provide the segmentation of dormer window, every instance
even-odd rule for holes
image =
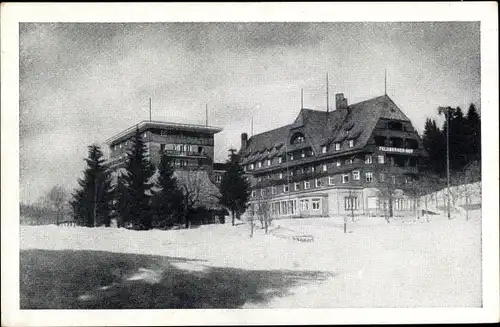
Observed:
[[[267,159],[267,165],[270,166],[271,164],[271,160],[269,159]]]
[[[327,151],[327,148],[328,147],[324,146],[322,148],[322,152],[324,155]]]
[[[299,132],[293,134],[291,140],[291,144],[299,144],[304,142],[305,140],[305,138],[303,134]]]
[[[282,157],[279,157],[278,159],[278,163],[281,164],[282,162]]]
[[[261,168],[262,167],[262,163],[260,160],[258,163],[258,168]]]
[[[335,147],[335,151],[339,151],[340,149],[340,143],[336,142],[334,145]]]
[[[354,140],[352,139],[348,141],[349,146],[350,148],[354,147]]]
[[[250,166],[250,170],[253,170],[254,168],[254,163],[251,163]]]

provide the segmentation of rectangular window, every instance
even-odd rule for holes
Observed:
[[[260,191],[261,197],[264,197],[265,195],[265,189],[261,189]]]
[[[120,150],[122,147],[122,143],[120,143],[119,146]]]
[[[309,209],[309,200],[307,199],[302,199],[304,200],[300,200],[300,205],[301,211],[308,211]]]
[[[324,155],[327,151],[327,148],[328,147],[324,146],[322,148],[322,152]]]
[[[373,173],[371,172],[366,172],[365,175],[366,182],[372,182],[373,180]]]
[[[160,144],[160,151],[162,151],[162,153],[165,149],[165,144]]]
[[[335,151],[339,151],[340,149],[340,143],[335,143]]]
[[[358,198],[357,196],[346,196],[348,197],[344,197],[344,205],[346,210],[357,210],[359,205]]]
[[[325,164],[322,165],[322,170],[323,172],[327,172],[327,165]]]
[[[342,183],[349,183],[349,174],[343,174],[342,177]]]
[[[384,173],[380,173],[379,176],[379,180],[380,182],[384,182],[385,180],[385,174]]]
[[[251,192],[251,197],[254,197],[252,198],[256,197],[256,192],[257,191],[253,190]]]
[[[350,148],[354,147],[354,140],[349,140],[348,143]]]
[[[336,165],[338,167],[342,166],[341,165],[341,161],[339,160],[337,160]]]
[[[289,191],[289,186],[290,185],[287,184],[283,185],[283,191],[284,193],[288,193]]]
[[[380,164],[384,164],[384,155],[378,155],[378,163]]]
[[[271,192],[273,195],[277,193],[277,188],[273,186],[271,189]]]
[[[291,153],[290,156],[290,160],[293,161],[294,159],[293,153]]]
[[[254,163],[250,164],[250,170],[253,170],[254,168],[254,164],[252,164]]]
[[[269,158],[267,161],[267,165],[270,166],[271,165],[271,161]]]
[[[313,166],[311,166],[311,171],[314,172],[315,172],[315,167]]]
[[[315,198],[313,199],[312,200],[312,209],[316,211],[320,210],[320,199],[316,198]]]
[[[305,156],[305,152],[303,149],[301,152],[301,157],[304,158]]]
[[[315,182],[315,187],[318,188],[322,186],[322,182],[321,179],[316,179]]]
[[[279,179],[283,179],[283,174],[281,171],[279,174]]]
[[[282,162],[282,157],[279,157],[278,159],[278,163],[281,164]]]
[[[396,182],[396,178],[393,174],[391,177],[392,181],[392,184],[395,184]]]
[[[261,168],[262,167],[262,163],[260,160],[258,163],[258,168]]]
[[[372,164],[372,156],[370,155],[366,155],[365,158],[365,164]]]
[[[354,162],[354,158],[350,158],[346,160],[346,164],[353,164]]]
[[[358,171],[354,171],[352,172],[353,178],[353,180],[360,180],[360,172]]]
[[[286,203],[286,201],[281,201],[281,211],[283,215],[289,214],[288,213]]]
[[[330,185],[334,185],[334,177],[333,176],[329,176],[328,179],[328,184]]]
[[[305,181],[304,184],[304,189],[310,189],[310,181]]]
[[[297,182],[295,183],[294,184],[294,190],[296,191],[300,190],[300,184],[301,183]]]
[[[262,177],[260,177],[257,179],[258,183],[261,183],[262,181]]]
[[[217,175],[216,178],[216,182],[221,182],[222,180],[222,176],[221,175]]]

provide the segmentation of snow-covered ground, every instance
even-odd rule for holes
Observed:
[[[378,218],[360,218],[355,222],[349,222],[345,234],[342,220],[331,218],[280,220],[273,222],[271,235],[265,235],[261,229],[256,228],[254,238],[249,238],[249,225],[210,225],[188,230],[162,231],[158,230],[138,231],[110,228],[92,228],[45,226],[21,226],[21,250],[37,249],[48,250],[86,250],[186,258],[193,261],[180,261],[172,263],[176,268],[190,273],[203,274],[218,267],[235,268],[247,271],[272,271],[315,272],[323,274],[324,278],[307,278],[290,286],[286,293],[271,296],[269,302],[247,301],[241,308],[285,308],[308,307],[316,308],[369,307],[479,307],[481,303],[481,215],[477,213],[469,220],[459,216],[452,220],[433,215],[430,221],[422,220],[393,221],[389,224]],[[123,277],[132,280],[143,279],[153,284],[162,279],[161,272],[155,271],[150,267],[141,267],[136,273]],[[308,235],[313,237],[314,242],[298,242],[290,237]],[[263,289],[258,292],[273,292],[273,289]]]

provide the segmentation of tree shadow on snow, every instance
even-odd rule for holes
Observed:
[[[240,308],[246,303],[266,303],[273,298],[287,295],[291,286],[317,280],[323,280],[329,276],[325,272],[303,271],[249,270],[205,266],[203,260],[174,257],[116,253],[100,251],[46,250],[23,250],[20,254],[20,309],[146,309],[209,308]]]

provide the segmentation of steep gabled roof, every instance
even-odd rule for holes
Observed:
[[[289,131],[291,125],[286,125],[279,128],[275,129],[259,134],[253,136],[248,139],[247,146],[241,154],[247,156],[253,153],[262,149],[271,149],[276,146],[283,143],[288,137]]]
[[[350,148],[345,144],[340,150],[356,150],[365,146],[371,135],[379,119],[385,119],[409,121],[407,117],[387,95],[384,95],[351,105],[346,109],[342,109],[329,112],[307,109],[302,109],[293,123],[273,130],[252,136],[247,143],[247,147],[241,153],[243,157],[242,164],[260,160],[262,156],[258,152],[264,149],[271,151],[273,157],[276,153],[275,146],[286,142],[290,149],[295,148],[289,144],[292,133],[298,131],[304,133],[306,144],[310,145],[315,153],[321,153],[321,146],[328,145],[333,142],[339,142],[349,139],[355,139],[354,147]],[[276,152],[284,153],[283,147]],[[330,149],[331,153],[335,149]]]

